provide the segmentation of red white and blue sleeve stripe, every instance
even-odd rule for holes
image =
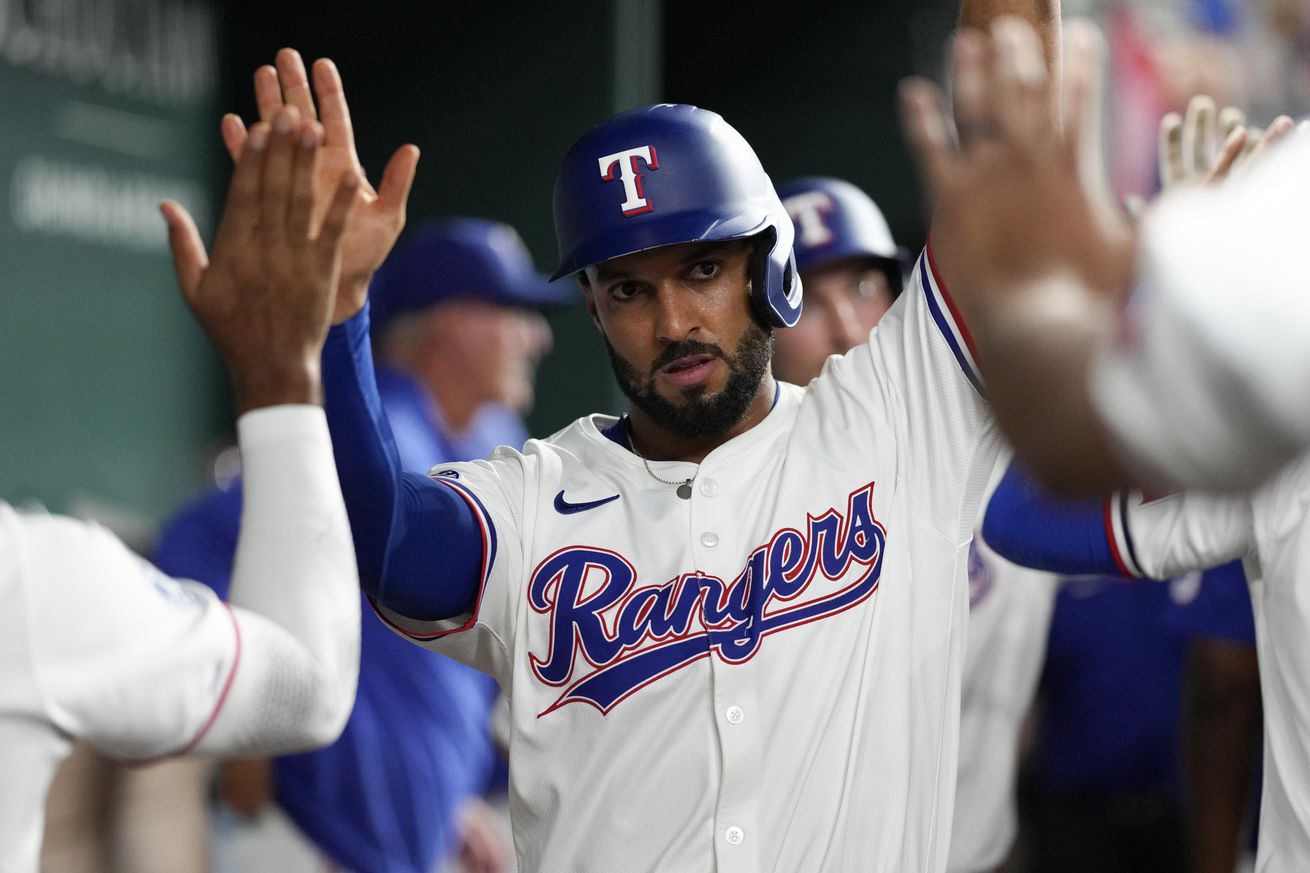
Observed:
[[[426,624],[432,629],[422,630],[403,626],[393,619],[370,598],[375,610],[384,623],[415,641],[429,641],[470,629],[476,625],[498,547],[496,528],[483,501],[467,486],[444,475],[433,475],[427,480],[449,489],[466,508],[465,517],[471,517],[477,530],[481,559],[476,594],[471,599],[471,607],[461,625],[453,625],[448,621],[435,628],[432,623],[419,620],[414,624]],[[448,548],[464,553],[470,552],[469,537],[463,533],[447,544]],[[412,568],[399,574],[402,578],[417,578],[422,575],[417,568]],[[429,566],[428,575],[441,576],[445,568],[440,566]],[[439,559],[442,549],[434,549],[430,553]],[[443,540],[442,534],[434,530],[434,539]]]
[[[916,265],[929,312],[964,374],[980,395],[985,395],[981,374],[977,364],[977,351],[966,324],[942,280],[929,245],[925,249]]]

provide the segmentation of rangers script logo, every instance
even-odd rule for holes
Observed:
[[[844,514],[835,508],[807,518],[806,531],[785,528],[752,552],[743,571],[731,582],[693,571],[658,585],[640,586],[635,568],[623,556],[604,548],[569,546],[545,558],[532,573],[527,592],[532,609],[551,620],[550,646],[542,655],[529,654],[536,677],[545,684],[565,687],[561,695],[541,716],[572,702],[588,703],[604,713],[641,688],[711,654],[729,664],[743,663],[755,655],[767,635],[834,615],[865,601],[878,588],[886,533],[872,513],[873,482],[849,494]],[[843,584],[836,590],[808,601],[804,596],[816,574]]]

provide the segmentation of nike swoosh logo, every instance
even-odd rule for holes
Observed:
[[[590,510],[619,499],[619,493],[603,499],[578,503],[571,503],[565,500],[563,489],[554,498],[554,509],[561,514],[573,514]]]

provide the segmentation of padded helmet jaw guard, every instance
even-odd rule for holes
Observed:
[[[751,300],[761,320],[773,327],[793,327],[801,315],[802,288],[792,253],[793,225],[753,150],[741,135],[715,113],[688,105],[658,104],[622,113],[589,131],[566,154],[555,187],[554,214],[561,264],[552,279],[561,279],[604,261],[662,246],[694,242],[757,238],[751,274]]]

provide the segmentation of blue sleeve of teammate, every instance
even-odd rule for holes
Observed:
[[[982,529],[982,537],[994,551],[1011,562],[1024,566],[1065,575],[1131,575],[1116,561],[1105,523],[1106,504],[1098,501],[1060,499],[1049,494],[1013,462],[995,491],[987,508]]]
[[[362,588],[375,602],[403,616],[417,620],[434,621],[461,615],[472,607],[481,583],[482,537],[472,510],[454,491],[421,475],[403,472],[376,386],[369,337],[368,306],[359,315],[331,329],[323,353],[324,402],[338,473],[353,535]]]

